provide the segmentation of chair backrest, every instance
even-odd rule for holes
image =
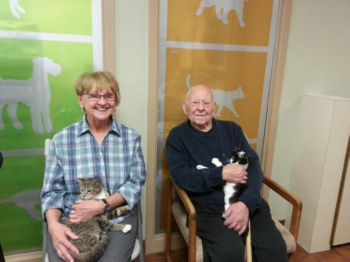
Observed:
[[[52,141],[51,139],[46,139],[45,142],[45,147],[44,152],[45,158],[47,157],[49,152]]]
[[[0,169],[2,167],[3,161],[3,156],[0,150]]]

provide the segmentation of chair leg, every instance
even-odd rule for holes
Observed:
[[[253,261],[252,258],[252,253],[251,236],[251,230],[250,219],[248,225],[248,230],[249,230],[246,242],[246,256],[247,254],[246,260],[247,262],[251,262]]]
[[[137,207],[138,217],[138,229],[137,236],[139,240],[140,244],[140,253],[138,258],[139,260],[139,262],[144,262],[144,251],[143,244],[142,221],[142,213],[140,199]]]
[[[172,181],[168,180],[168,186],[169,190],[168,191],[170,195],[169,197],[168,195],[167,207],[166,226],[166,247],[165,254],[167,262],[172,262],[171,255],[171,226],[172,220],[171,222],[172,216],[171,210],[172,202],[172,187],[171,182]]]
[[[43,260],[41,261],[46,262],[47,245],[46,241],[47,243],[47,235],[49,232],[48,233],[47,223],[45,222],[43,222],[42,226],[43,242]]]
[[[5,259],[2,248],[1,243],[0,244],[0,262],[5,262]]]
[[[189,221],[189,236],[188,253],[188,262],[195,262],[196,260],[196,225],[196,221],[190,220]]]
[[[289,262],[294,262],[294,259],[295,255],[294,257],[295,252],[290,254],[289,255]]]

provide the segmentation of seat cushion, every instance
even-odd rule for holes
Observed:
[[[287,252],[288,254],[293,253],[296,251],[296,244],[295,240],[293,236],[288,229],[284,226],[277,220],[275,218],[271,218],[273,219],[278,230],[280,231],[285,242],[287,247]]]
[[[172,209],[172,213],[177,224],[184,238],[188,245],[188,240],[189,232],[188,228],[186,225],[187,216],[187,212],[185,208],[179,200],[175,198],[175,201],[173,202]],[[279,221],[273,218],[277,228],[281,233],[286,243],[288,255],[290,253],[294,253],[296,249],[296,243],[293,236],[292,235],[287,228],[282,225]],[[203,257],[202,242],[200,238],[196,236],[196,262],[201,262],[203,261]],[[254,236],[251,237],[254,238]]]

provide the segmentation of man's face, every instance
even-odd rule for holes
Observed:
[[[212,126],[212,119],[214,115],[215,105],[211,92],[207,87],[203,86],[192,86],[192,92],[186,101],[183,102],[183,109],[188,118],[191,122],[192,126],[196,128],[197,130],[206,132],[210,130]]]

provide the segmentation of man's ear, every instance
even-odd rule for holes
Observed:
[[[213,106],[213,111],[212,115],[215,116],[215,112],[216,104],[214,101]]]
[[[185,115],[187,116],[188,115],[187,110],[187,108],[186,101],[183,101],[182,103],[182,107]]]

